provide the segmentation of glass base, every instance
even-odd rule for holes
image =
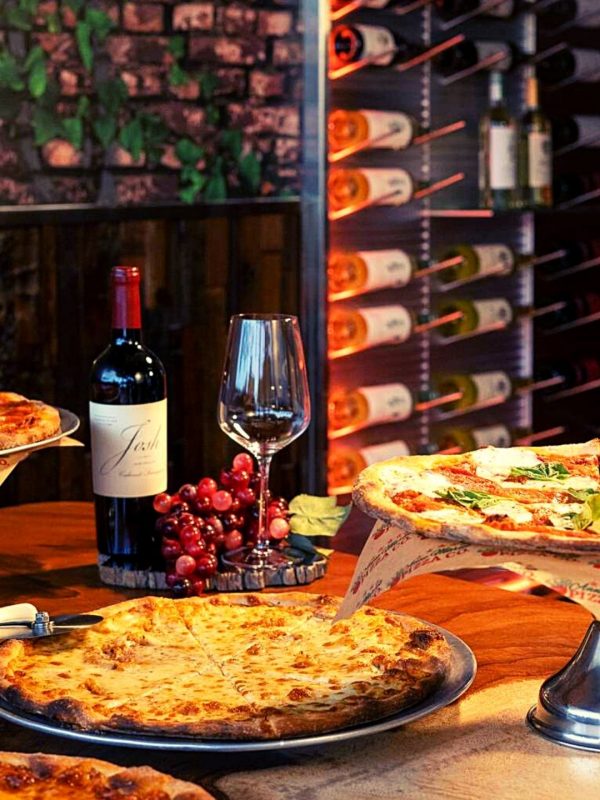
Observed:
[[[302,556],[289,555],[279,550],[268,548],[259,550],[255,548],[243,547],[236,550],[230,551],[224,554],[222,558],[223,563],[230,566],[242,569],[261,571],[268,570],[275,570],[301,563],[303,560]]]

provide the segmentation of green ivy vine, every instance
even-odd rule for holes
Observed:
[[[63,31],[62,12],[67,7],[74,17],[74,35],[79,59],[92,84],[91,97],[81,95],[71,116],[58,113],[57,108],[60,98],[60,87],[48,75],[48,59],[42,47],[35,44],[22,58],[13,55],[5,44],[0,45],[0,116],[11,125],[15,126],[24,102],[31,103],[30,121],[35,145],[40,147],[56,137],[66,140],[78,151],[82,150],[87,136],[98,145],[103,156],[115,142],[129,153],[135,163],[143,157],[148,166],[158,165],[170,138],[170,131],[159,116],[128,106],[127,87],[120,76],[107,80],[98,80],[94,70],[96,53],[116,24],[102,9],[92,8],[83,0],[60,0],[58,10],[44,15],[43,25],[48,33],[59,33]],[[228,128],[224,110],[214,101],[219,79],[210,71],[189,72],[184,66],[185,40],[180,36],[171,36],[167,46],[171,59],[167,80],[171,87],[183,87],[196,81],[199,88],[199,103],[204,110],[206,122],[213,132],[204,146],[184,136],[176,140],[173,150],[181,166],[179,170],[180,198],[184,203],[193,203],[200,199],[211,201],[224,200],[228,194],[227,176],[233,176],[242,191],[254,195],[258,193],[261,181],[261,163],[256,154],[244,148],[241,129]],[[6,27],[27,33],[33,30],[38,20],[40,0],[9,0],[0,10],[0,22]]]

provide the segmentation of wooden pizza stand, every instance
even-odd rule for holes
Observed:
[[[479,668],[472,688],[457,702],[405,727],[321,747],[239,754],[171,753],[86,744],[27,730],[4,721],[0,722],[1,749],[89,756],[123,765],[148,764],[185,780],[196,781],[224,800],[343,800],[353,798],[483,798],[493,796],[501,800],[522,796],[543,800],[597,797],[600,784],[600,756],[554,744],[534,734],[525,723],[526,710],[537,700],[540,684],[572,658],[590,622],[590,614],[575,604],[552,599],[518,595],[440,575],[428,575],[410,579],[376,599],[375,606],[408,612],[442,626],[461,637],[475,652]],[[86,611],[141,594],[138,590],[115,589],[99,583],[92,506],[86,503],[46,503],[0,509],[0,604],[29,600],[50,613]],[[345,594],[357,559],[354,554],[338,551],[333,555],[326,577],[304,588],[309,592]],[[357,548],[347,526],[336,537],[339,548]]]

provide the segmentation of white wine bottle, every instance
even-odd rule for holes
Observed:
[[[500,424],[477,427],[455,427],[441,428],[433,432],[431,451],[440,452],[468,452],[485,446],[508,447],[513,443],[513,434],[508,426]]]
[[[538,62],[536,66],[537,75],[542,84],[548,86],[555,86],[573,82],[594,83],[600,79],[600,51],[593,49],[565,47],[557,52],[553,52]]]
[[[353,24],[355,25],[339,25],[333,28],[330,34],[330,60],[333,67],[338,68],[361,60],[369,59],[371,65],[378,66],[388,66],[408,60],[422,51],[419,46],[410,43],[393,31],[386,27],[377,25]]]
[[[401,304],[368,307],[352,308],[335,305],[329,310],[328,333],[329,350],[331,354],[345,354],[384,344],[397,344],[406,341],[412,333],[415,322],[410,311]]]
[[[446,373],[434,375],[432,382],[434,390],[438,396],[443,396],[460,393],[461,397],[444,405],[444,410],[467,409],[496,399],[500,402],[506,400],[512,395],[514,387],[510,376],[505,371],[485,371],[481,372],[463,374],[459,373]]]
[[[521,120],[519,136],[519,180],[522,205],[528,208],[547,208],[552,206],[552,138],[550,121],[540,109],[538,99],[538,84],[534,75],[527,78],[527,89],[526,110]]]
[[[330,150],[334,153],[350,148],[363,149],[389,149],[402,150],[408,147],[416,136],[423,132],[418,122],[410,115],[397,111],[383,111],[363,109],[355,110],[335,109],[328,116],[328,139]]]
[[[492,329],[505,327],[513,321],[515,314],[509,301],[501,296],[493,298],[477,300],[469,299],[450,299],[437,303],[437,315],[441,317],[457,311],[462,313],[462,318],[442,325],[438,330],[440,336],[444,338]]]
[[[350,491],[353,484],[362,470],[374,463],[399,456],[409,455],[409,448],[404,440],[395,440],[385,443],[353,448],[347,447],[332,447],[329,452],[328,459],[328,481],[329,489],[334,491],[344,489]]]
[[[518,267],[531,264],[531,257],[518,254],[509,246],[501,243],[485,244],[465,244],[450,245],[440,252],[438,260],[442,261],[458,256],[462,257],[462,262],[456,265],[443,270],[437,275],[437,280],[445,283],[468,279],[478,276],[483,277],[489,275],[503,276],[511,274]]]
[[[519,203],[517,176],[517,123],[505,107],[502,74],[494,70],[490,75],[489,93],[490,107],[481,119],[479,129],[479,175],[480,205],[485,208],[503,210],[517,208]]]
[[[420,265],[417,259],[400,249],[361,251],[350,252],[346,251],[331,251],[328,258],[328,287],[330,299],[339,299],[385,288],[402,287],[409,283]]]
[[[328,181],[328,197],[330,211],[339,211],[367,203],[398,206],[408,203],[414,195],[415,191],[423,185],[416,182],[407,170],[396,168],[378,168],[344,169],[339,168],[330,170]]]
[[[332,392],[329,401],[329,426],[332,431],[347,429],[357,430],[375,425],[406,420],[411,416],[414,408],[414,398],[410,389],[404,383],[389,383],[380,385],[362,386],[356,389],[339,390]]]

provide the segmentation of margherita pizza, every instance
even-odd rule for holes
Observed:
[[[452,539],[479,544],[490,544],[556,552],[600,552],[600,489],[599,463],[600,439],[581,444],[540,447],[484,448],[465,454],[399,457],[372,465],[361,473],[353,490],[356,505],[371,515],[428,537]]]
[[[40,401],[30,400],[18,394],[10,392],[0,392],[0,450],[6,450],[12,448],[34,443],[46,439],[60,431],[60,416],[57,409]]]
[[[147,767],[136,767],[124,768],[96,759],[40,754],[8,753],[0,751],[0,798],[17,798],[21,800],[139,800],[211,800],[212,796],[200,788],[190,783],[178,780]]]
[[[132,600],[99,610],[105,621],[82,632],[36,640],[12,640],[0,646],[0,696],[13,706],[85,729],[111,729],[210,738],[263,739],[297,736],[344,727],[390,714],[419,702],[443,680],[452,651],[439,631],[411,617],[369,607],[362,608],[349,620],[333,622],[341,599],[299,592],[268,594],[223,595],[176,600],[154,597]]]

